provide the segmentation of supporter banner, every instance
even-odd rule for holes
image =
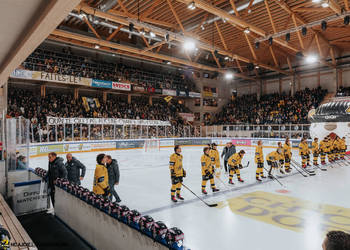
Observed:
[[[155,126],[170,126],[170,122],[168,121],[152,120],[136,120],[128,119],[106,118],[69,118],[51,117],[47,117],[47,124],[50,125],[71,124],[83,124],[102,125],[100,124],[109,125],[134,125]]]
[[[200,98],[201,96],[201,94],[199,93],[193,92],[189,92],[189,97],[191,97]]]
[[[21,69],[17,69],[15,70],[11,73],[10,77],[15,78],[28,79],[32,79],[32,71],[24,70]]]
[[[204,145],[211,144],[211,139],[179,139],[175,140],[175,145]]]
[[[251,144],[251,140],[245,139],[232,139],[232,143],[237,146],[250,146]]]
[[[133,90],[139,92],[144,92],[145,91],[144,87],[138,86],[133,86]]]
[[[69,75],[65,75],[54,73],[50,73],[37,71],[33,71],[32,74],[32,79],[35,80],[40,80],[45,81],[62,83],[66,84],[81,85],[90,86],[91,84],[92,79],[80,77],[73,76]]]
[[[212,140],[212,143],[216,143],[218,145],[227,145],[225,144],[232,141],[229,139],[218,139],[216,140]]]
[[[143,148],[144,144],[144,140],[137,140],[133,141],[117,141],[115,146],[117,149],[124,148]]]
[[[91,85],[92,87],[105,88],[112,88],[112,83],[111,81],[107,81],[103,80],[92,79],[92,83]]]
[[[217,88],[213,88],[205,86],[203,86],[203,93],[204,97],[216,97],[218,96],[217,92]]]
[[[179,113],[179,114],[183,119],[187,121],[192,122],[194,121],[194,114],[190,113]]]
[[[131,91],[131,84],[118,82],[112,82],[112,89],[127,91]]]
[[[167,89],[163,89],[162,94],[165,95],[172,96],[176,96],[176,90]]]

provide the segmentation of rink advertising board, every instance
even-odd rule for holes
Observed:
[[[31,79],[32,79],[32,71],[25,70],[21,69],[17,69],[13,71],[10,76],[12,78]]]
[[[54,144],[52,145],[46,145],[38,146],[37,149],[37,154],[41,154],[45,153],[54,152],[58,153],[63,152],[63,146],[65,145],[61,144]]]
[[[233,145],[240,146],[250,146],[251,144],[251,140],[245,139],[232,139],[232,141]]]
[[[135,148],[143,148],[144,144],[144,140],[129,140],[131,141],[127,140],[129,141],[117,141],[115,147],[118,149]]]
[[[176,139],[175,141],[175,145],[204,145],[211,144],[212,139]]]
[[[172,139],[168,140],[160,140],[160,147],[163,147],[174,146],[175,142],[174,144],[174,140],[170,140]]]
[[[314,221],[313,228],[316,228],[326,233],[331,230],[339,230],[347,232],[350,232],[350,209],[338,206],[317,203],[297,198],[260,191],[249,193],[228,200],[224,202],[220,202],[218,208],[222,209],[228,206],[233,213],[266,223],[292,231],[301,232],[306,228],[311,215],[318,219]]]
[[[13,209],[16,216],[30,213],[42,211],[47,209],[47,187],[44,182],[41,182],[41,180],[37,180],[33,181],[17,183],[14,183],[14,190],[12,199],[13,205]]]

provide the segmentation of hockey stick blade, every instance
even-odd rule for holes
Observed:
[[[184,187],[189,191],[200,200],[206,205],[209,207],[216,207],[218,204],[217,203],[213,204],[209,204],[206,202],[196,194],[189,188],[184,184],[182,182],[182,186]]]

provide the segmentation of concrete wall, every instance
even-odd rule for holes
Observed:
[[[120,222],[107,214],[84,202],[63,190],[59,188],[56,188],[55,199],[55,215],[63,221],[86,241],[97,249],[110,250],[140,249],[145,250],[163,250],[168,249],[166,247],[126,225]]]

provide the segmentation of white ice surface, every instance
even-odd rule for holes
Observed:
[[[198,250],[230,249],[243,250],[297,250],[301,249],[312,250],[319,250],[325,233],[312,225],[318,225],[323,219],[319,217],[311,217],[307,223],[303,232],[292,231],[233,213],[228,206],[221,209],[207,207],[183,187],[182,192],[185,202],[174,203],[170,201],[170,181],[168,164],[173,148],[163,148],[158,152],[145,153],[142,149],[132,150],[120,150],[105,152],[118,160],[121,174],[120,184],[116,189],[124,204],[131,208],[150,215],[156,220],[164,221],[168,227],[179,227],[185,234],[185,244],[188,248]],[[350,177],[350,167],[335,167],[326,172],[319,171],[316,176],[305,178],[298,174],[281,179],[289,192],[285,195],[322,204],[328,204],[350,208],[350,199],[349,195],[350,186],[347,181]],[[218,193],[213,196],[207,182],[207,190],[209,194],[205,201],[209,203],[214,203],[256,191],[262,191],[282,195],[275,192],[283,187],[274,181],[269,181],[256,185],[250,185],[255,183],[254,147],[248,147],[243,149],[247,152],[243,160],[243,165],[250,161],[249,168],[241,170],[241,175],[245,183],[238,183],[234,177],[235,185],[227,191],[221,182],[216,181],[217,186],[223,191]],[[199,195],[201,190],[201,178],[200,157],[202,153],[202,147],[182,147],[184,159],[183,164],[187,172],[184,183]],[[81,183],[87,188],[92,189],[93,176],[96,163],[95,159],[98,152],[73,154],[87,166],[86,178]],[[32,168],[38,167],[47,168],[47,157],[30,158],[30,164]],[[228,177],[222,174],[221,178],[226,184]],[[264,149],[264,156],[274,149]],[[294,153],[295,159],[300,160],[295,151]],[[238,151],[244,147],[237,147]],[[222,148],[218,147],[221,154]],[[240,188],[249,185],[250,187]]]

